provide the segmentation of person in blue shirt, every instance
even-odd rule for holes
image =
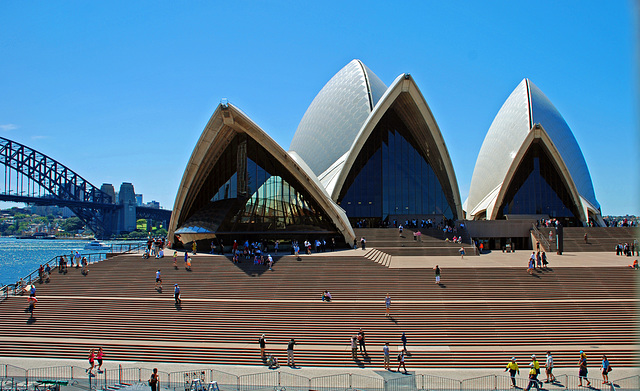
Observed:
[[[174,294],[175,304],[177,305],[181,304],[180,289],[179,285],[178,284],[174,284]]]
[[[610,372],[611,368],[608,360],[605,354],[602,357],[602,364],[601,371],[602,369],[603,383],[601,384],[609,384],[608,373]]]

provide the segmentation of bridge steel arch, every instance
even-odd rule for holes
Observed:
[[[4,185],[5,190],[0,196],[0,200],[21,202],[51,204],[54,199],[56,204],[69,207],[97,236],[103,237],[111,234],[111,222],[113,211],[118,208],[109,194],[105,193],[72,170],[48,156],[20,143],[0,137],[0,162],[5,166]],[[31,196],[31,190],[35,191],[37,184],[39,193],[43,190],[47,193],[38,197]],[[11,195],[12,179],[15,179],[16,193]],[[27,177],[26,190],[27,195],[23,197],[25,182]]]

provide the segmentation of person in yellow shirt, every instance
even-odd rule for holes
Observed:
[[[536,386],[537,388],[542,386],[542,385],[538,379],[539,378],[537,378],[541,371],[540,370],[540,365],[538,360],[537,359],[535,354],[534,354],[530,356],[532,360],[530,367],[531,366],[535,369],[536,373],[534,379],[536,382]]]
[[[533,361],[530,365],[529,378],[529,383],[525,391],[529,391],[532,387],[536,386],[536,390],[540,390],[539,382],[537,379],[537,372],[534,366]]]
[[[508,363],[504,371],[509,371],[511,377],[512,387],[515,388],[516,386],[516,381],[515,379],[516,373],[519,374],[519,368],[515,357],[512,357],[511,361]]]

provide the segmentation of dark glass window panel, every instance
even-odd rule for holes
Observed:
[[[296,232],[338,232],[319,206],[309,195],[303,186],[260,145],[245,135],[237,135],[218,160],[202,186],[186,222],[181,225],[180,229],[195,230],[220,233],[247,232],[266,233],[279,231]],[[227,195],[236,194],[233,198]]]
[[[561,176],[557,171],[547,152],[539,143],[534,143],[527,152],[519,165],[506,193],[503,205],[500,206],[497,218],[502,218],[510,214],[521,214],[525,215],[536,214],[544,214],[556,218],[563,218],[577,223],[578,211],[572,200],[569,192]]]
[[[338,201],[352,221],[364,218],[385,219],[390,215],[443,214],[449,218],[453,218],[452,207],[448,202],[439,181],[427,159],[414,147],[415,141],[405,125],[391,109],[381,120],[363,147],[347,177]],[[369,205],[364,209],[363,205]]]

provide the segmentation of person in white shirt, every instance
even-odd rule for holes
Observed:
[[[554,364],[553,363],[553,358],[550,352],[551,351],[547,351],[546,358],[545,366],[546,370],[546,378],[545,383],[554,382],[556,381],[556,377],[554,376],[552,372]]]

